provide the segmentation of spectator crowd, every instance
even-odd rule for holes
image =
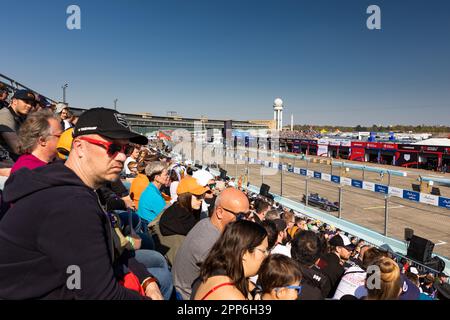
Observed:
[[[227,177],[217,176],[207,167],[197,166],[175,154],[166,154],[151,145],[146,137],[131,130],[124,116],[114,110],[94,107],[75,118],[67,104],[52,105],[44,98],[28,90],[16,90],[6,104],[5,88],[0,87],[0,136],[1,174],[4,184],[1,191],[0,232],[0,299],[59,299],[248,300],[417,300],[450,299],[448,276],[442,273],[428,273],[388,251],[383,250],[332,226],[285,207],[271,199],[251,192]],[[372,281],[375,269],[379,281]]]

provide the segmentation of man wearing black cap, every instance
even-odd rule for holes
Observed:
[[[331,286],[331,290],[329,294],[329,298],[333,296],[338,285],[345,271],[343,263],[349,259],[352,251],[352,245],[350,241],[346,235],[338,234],[330,239],[329,244],[329,252],[321,255],[320,259],[317,265],[324,274],[326,274],[330,281]]]
[[[124,117],[112,109],[97,108],[86,111],[81,117],[74,130],[72,148],[66,163],[58,162],[31,171],[26,169],[19,170],[7,181],[4,191],[5,200],[14,204],[0,221],[0,247],[2,251],[0,258],[0,299],[143,299],[137,292],[126,288],[118,283],[128,271],[132,270],[141,284],[146,295],[154,299],[162,299],[161,294],[155,280],[142,265],[138,263],[127,251],[120,255],[115,252],[110,218],[100,205],[96,190],[105,183],[117,180],[126,158],[124,151],[128,143],[147,144],[147,138],[131,131]],[[78,278],[79,285],[74,287],[72,275]],[[72,270],[79,270],[75,276]]]
[[[13,96],[10,106],[7,108],[0,109],[0,160],[3,164],[3,167],[12,166],[13,162],[19,157],[17,148],[18,146],[17,132],[28,114],[36,104],[35,96],[31,91],[25,90],[17,90]]]

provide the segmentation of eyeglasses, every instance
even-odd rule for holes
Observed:
[[[298,290],[297,291],[297,293],[299,296],[302,290],[302,286],[290,285],[291,286],[287,286],[275,288],[276,291],[277,289],[277,291],[283,288],[292,289]]]
[[[237,217],[242,217],[242,216],[246,217],[250,215],[251,211],[243,212],[237,212],[237,213],[228,209],[227,209],[223,207],[220,207],[226,211],[231,213]]]
[[[111,142],[103,141],[86,137],[79,137],[79,139],[104,148],[107,150],[107,154],[111,157],[115,156],[118,152],[123,153],[125,153],[125,151],[129,144],[121,145]]]
[[[258,248],[254,248],[257,250],[261,252],[266,256],[268,256],[270,254],[270,250],[266,249],[265,250]]]

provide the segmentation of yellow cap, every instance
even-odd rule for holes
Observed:
[[[72,138],[73,128],[69,128],[62,133],[59,139],[57,146],[58,153],[58,157],[63,160],[66,160],[70,152],[72,146],[73,136]]]

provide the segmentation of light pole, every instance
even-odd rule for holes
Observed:
[[[61,87],[63,90],[63,103],[66,103],[66,89],[68,86],[67,82],[66,84],[65,84]]]
[[[117,110],[117,103],[118,99],[116,98],[114,101],[114,110]]]

